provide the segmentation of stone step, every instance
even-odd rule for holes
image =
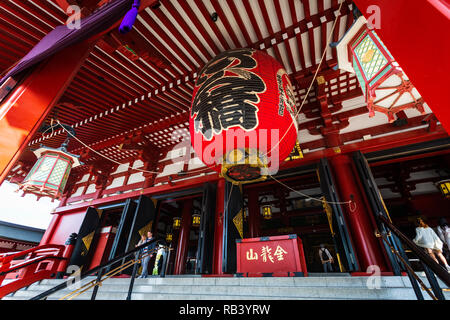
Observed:
[[[245,286],[258,286],[265,285],[270,286],[274,285],[279,286],[348,286],[366,287],[369,279],[369,277],[309,277],[264,277],[254,278],[250,277],[234,278],[185,278],[181,279],[173,278],[158,278],[139,279],[135,279],[135,285],[141,284],[154,285],[203,285],[207,286],[214,285]],[[401,287],[410,286],[409,278],[405,277],[394,277],[380,277],[381,285],[389,287]],[[110,278],[103,283],[106,285],[114,284],[129,285],[130,279],[124,278]],[[32,285],[29,287],[47,285],[53,287],[63,281],[50,279],[52,280],[43,280],[40,282]],[[87,278],[82,280],[85,283],[96,278]]]
[[[238,296],[244,299],[253,296],[257,297],[288,298],[342,299],[415,299],[414,292],[409,288],[385,288],[377,289],[330,287],[301,287],[297,288],[291,287],[248,287],[214,286],[209,287],[201,286],[145,286],[136,288],[133,292],[133,299],[140,297],[144,299],[154,299],[152,295],[181,295],[186,299],[191,299],[196,296],[206,295],[213,299],[213,296],[219,296],[225,299]],[[98,290],[97,299],[117,299],[122,300],[126,298],[126,288],[116,288],[112,290],[103,287]],[[43,291],[27,290],[22,290],[17,292],[10,298],[17,299],[21,298],[30,299]],[[58,299],[70,293],[70,289],[54,293],[50,298]],[[81,298],[90,299],[92,291],[91,289],[75,298]]]
[[[230,277],[222,278],[179,277],[135,279],[132,297],[133,300],[144,299],[154,300],[163,299],[173,299],[177,297],[184,300],[207,299],[213,300],[218,299],[315,299],[396,299],[401,300],[416,299],[414,292],[411,287],[411,283],[407,277],[399,277],[385,276],[380,278],[380,289],[370,289],[367,284],[373,284],[368,277],[296,277],[234,278]],[[130,282],[130,278],[111,278],[106,280],[98,290],[97,300],[125,300]],[[61,279],[51,279],[38,282],[20,290],[2,299],[8,300],[16,300],[29,299],[65,281]],[[50,296],[49,300],[58,299],[73,291],[66,288]],[[76,297],[76,299],[91,299],[92,289]],[[95,279],[95,277],[87,277],[82,283]],[[445,297],[450,300],[450,292],[444,292]],[[423,291],[425,299],[429,299],[428,295]]]
[[[132,300],[222,300],[220,301],[229,300],[274,300],[274,296],[233,296],[213,295],[187,295],[165,294],[144,294],[138,293],[132,295]],[[126,294],[118,293],[120,294],[113,294],[110,293],[106,294],[99,294],[96,300],[125,300]],[[277,300],[317,300],[317,298],[305,297],[293,297],[287,296],[285,297],[276,297]],[[4,297],[3,300],[28,300],[28,297]],[[90,300],[91,296],[89,295],[81,295],[75,300]],[[59,298],[54,297],[50,297],[46,300],[52,301],[55,300],[59,300]],[[333,298],[333,300],[349,300],[346,298]]]
[[[265,287],[243,288],[237,288],[226,286],[220,286],[208,288],[195,286],[189,287],[171,286],[167,286],[153,291],[144,290],[134,291],[132,295],[132,299],[158,299],[157,296],[179,296],[187,300],[196,299],[205,296],[209,299],[215,299],[219,297],[224,300],[240,297],[242,299],[253,297],[277,299],[281,298],[301,299],[305,298],[314,299],[396,299],[402,300],[416,299],[412,290],[405,288],[386,288],[369,290],[367,289],[343,288],[307,288],[309,287],[295,288],[278,287],[272,288]],[[126,291],[104,291],[99,289],[96,300],[124,300],[127,294]],[[40,293],[35,291],[19,291],[13,296],[7,298],[16,299],[29,299]],[[90,299],[92,290],[90,290],[76,297],[76,299]],[[59,292],[49,297],[49,299],[59,299],[71,291],[67,292]]]

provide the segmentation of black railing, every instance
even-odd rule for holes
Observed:
[[[92,293],[91,300],[95,300],[102,275],[104,275],[104,271],[110,269],[113,264],[117,264],[117,262],[122,261],[122,263],[118,268],[125,270],[134,265],[128,292],[127,296],[127,300],[130,300],[134,284],[134,280],[137,272],[137,262],[142,259],[145,255],[139,257],[135,257],[145,248],[150,247],[146,255],[149,255],[155,252],[159,249],[156,245],[161,241],[154,239],[108,261],[103,264],[96,267],[81,274],[78,280],[81,281],[85,278],[91,275],[97,274],[97,279],[92,286],[94,288]],[[55,293],[72,285],[74,280],[71,276],[68,280],[30,299],[31,300],[42,300]],[[164,257],[162,268],[161,277],[165,277],[165,268],[167,261],[167,252]],[[132,259],[124,263],[123,262],[132,255]],[[168,251],[166,247],[164,251]]]
[[[408,247],[418,258],[424,270],[424,271],[434,295],[427,289],[411,268],[407,257],[404,251],[399,252],[390,246],[392,251],[398,258],[405,267],[407,273],[411,281],[414,290],[418,299],[423,301],[423,296],[418,285],[419,282],[423,289],[427,291],[434,300],[445,300],[444,295],[435,276],[435,275],[450,288],[450,273],[430,257],[423,249],[419,247],[398,229],[384,216],[380,214],[378,217],[386,227]],[[387,243],[386,235],[381,234],[382,239]]]

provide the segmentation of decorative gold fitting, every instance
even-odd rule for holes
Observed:
[[[269,173],[267,167],[268,169],[268,165],[267,156],[261,155],[257,149],[245,148],[240,149],[233,149],[223,156],[222,168],[221,171],[220,176],[224,178],[235,185],[257,182],[266,180]],[[233,167],[238,165],[248,165],[249,167],[260,168],[260,177],[255,179],[250,180],[238,181],[233,179],[228,176],[227,172]]]
[[[316,80],[319,85],[324,84],[326,82],[324,77],[322,76],[318,76]]]

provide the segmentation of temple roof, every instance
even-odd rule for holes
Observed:
[[[139,148],[119,148],[128,139],[138,136],[137,145],[151,144],[161,149],[169,148],[177,143],[176,138],[187,134],[189,109],[195,80],[199,69],[216,55],[228,49],[249,47],[265,51],[283,64],[293,83],[298,107],[305,100],[299,118],[299,141],[302,149],[310,152],[327,148],[327,143],[322,130],[328,122],[336,126],[343,143],[347,144],[379,136],[417,129],[426,130],[425,117],[415,110],[406,110],[402,116],[408,121],[389,123],[385,115],[377,113],[375,117],[369,119],[365,102],[355,75],[344,71],[336,70],[337,56],[335,48],[328,46],[319,74],[325,80],[320,88],[325,94],[320,102],[317,94],[318,84],[314,83],[311,92],[304,97],[316,71],[329,36],[336,43],[353,24],[352,1],[346,0],[339,11],[341,0],[321,0],[297,1],[279,0],[237,1],[199,0],[179,1],[161,0],[157,6],[150,6],[140,12],[132,30],[126,38],[119,38],[114,31],[96,44],[74,78],[45,121],[48,126],[53,118],[74,127],[78,138],[91,147],[119,162],[138,156]],[[12,0],[0,2],[0,69],[3,74],[45,36],[57,26],[67,22],[68,16],[60,6],[61,0]],[[38,131],[29,144],[31,150],[42,144],[58,148],[67,135],[60,129],[43,133]],[[86,148],[73,139],[69,146],[69,151],[78,154]],[[86,162],[98,160],[98,156],[92,154]],[[331,35],[332,27],[337,15],[336,25]],[[432,114],[427,106],[426,113]],[[324,113],[324,104],[328,109]]]

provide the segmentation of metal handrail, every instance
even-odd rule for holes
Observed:
[[[378,218],[397,236],[416,254],[421,261],[423,263],[433,271],[446,285],[450,287],[450,274],[442,267],[437,263],[412,241],[394,226],[387,218],[382,215],[378,215]]]
[[[426,291],[430,296],[433,300],[438,300],[435,295],[434,296],[430,289],[426,287],[426,286],[420,278],[416,275],[414,271],[409,264],[401,255],[397,250],[393,248],[393,247],[389,242],[385,235],[382,233],[380,233],[380,236],[383,240],[389,247],[391,249],[392,253],[396,255],[399,260],[403,263],[407,270],[410,275],[421,285],[422,289]]]
[[[81,287],[75,290],[60,298],[59,300],[63,300],[66,299],[71,300],[85,292],[94,287],[100,287],[104,281],[118,274],[122,271],[127,269],[132,266],[138,263],[145,257],[154,253],[157,249],[153,249],[147,253],[143,255],[138,259],[130,260],[103,275],[100,273],[97,279],[94,279],[85,284]],[[96,295],[96,290],[93,294],[91,299],[94,300]]]
[[[99,272],[99,276],[101,277],[101,271],[106,268],[119,261],[124,259],[155,243],[161,241],[159,240],[153,239],[131,250],[108,261],[103,264],[96,267],[81,274],[79,280],[82,280],[88,276]],[[39,300],[47,298],[50,295],[71,285],[74,279],[68,279],[68,280],[30,299],[31,300]],[[113,271],[128,263],[134,260],[131,260],[112,270]]]

